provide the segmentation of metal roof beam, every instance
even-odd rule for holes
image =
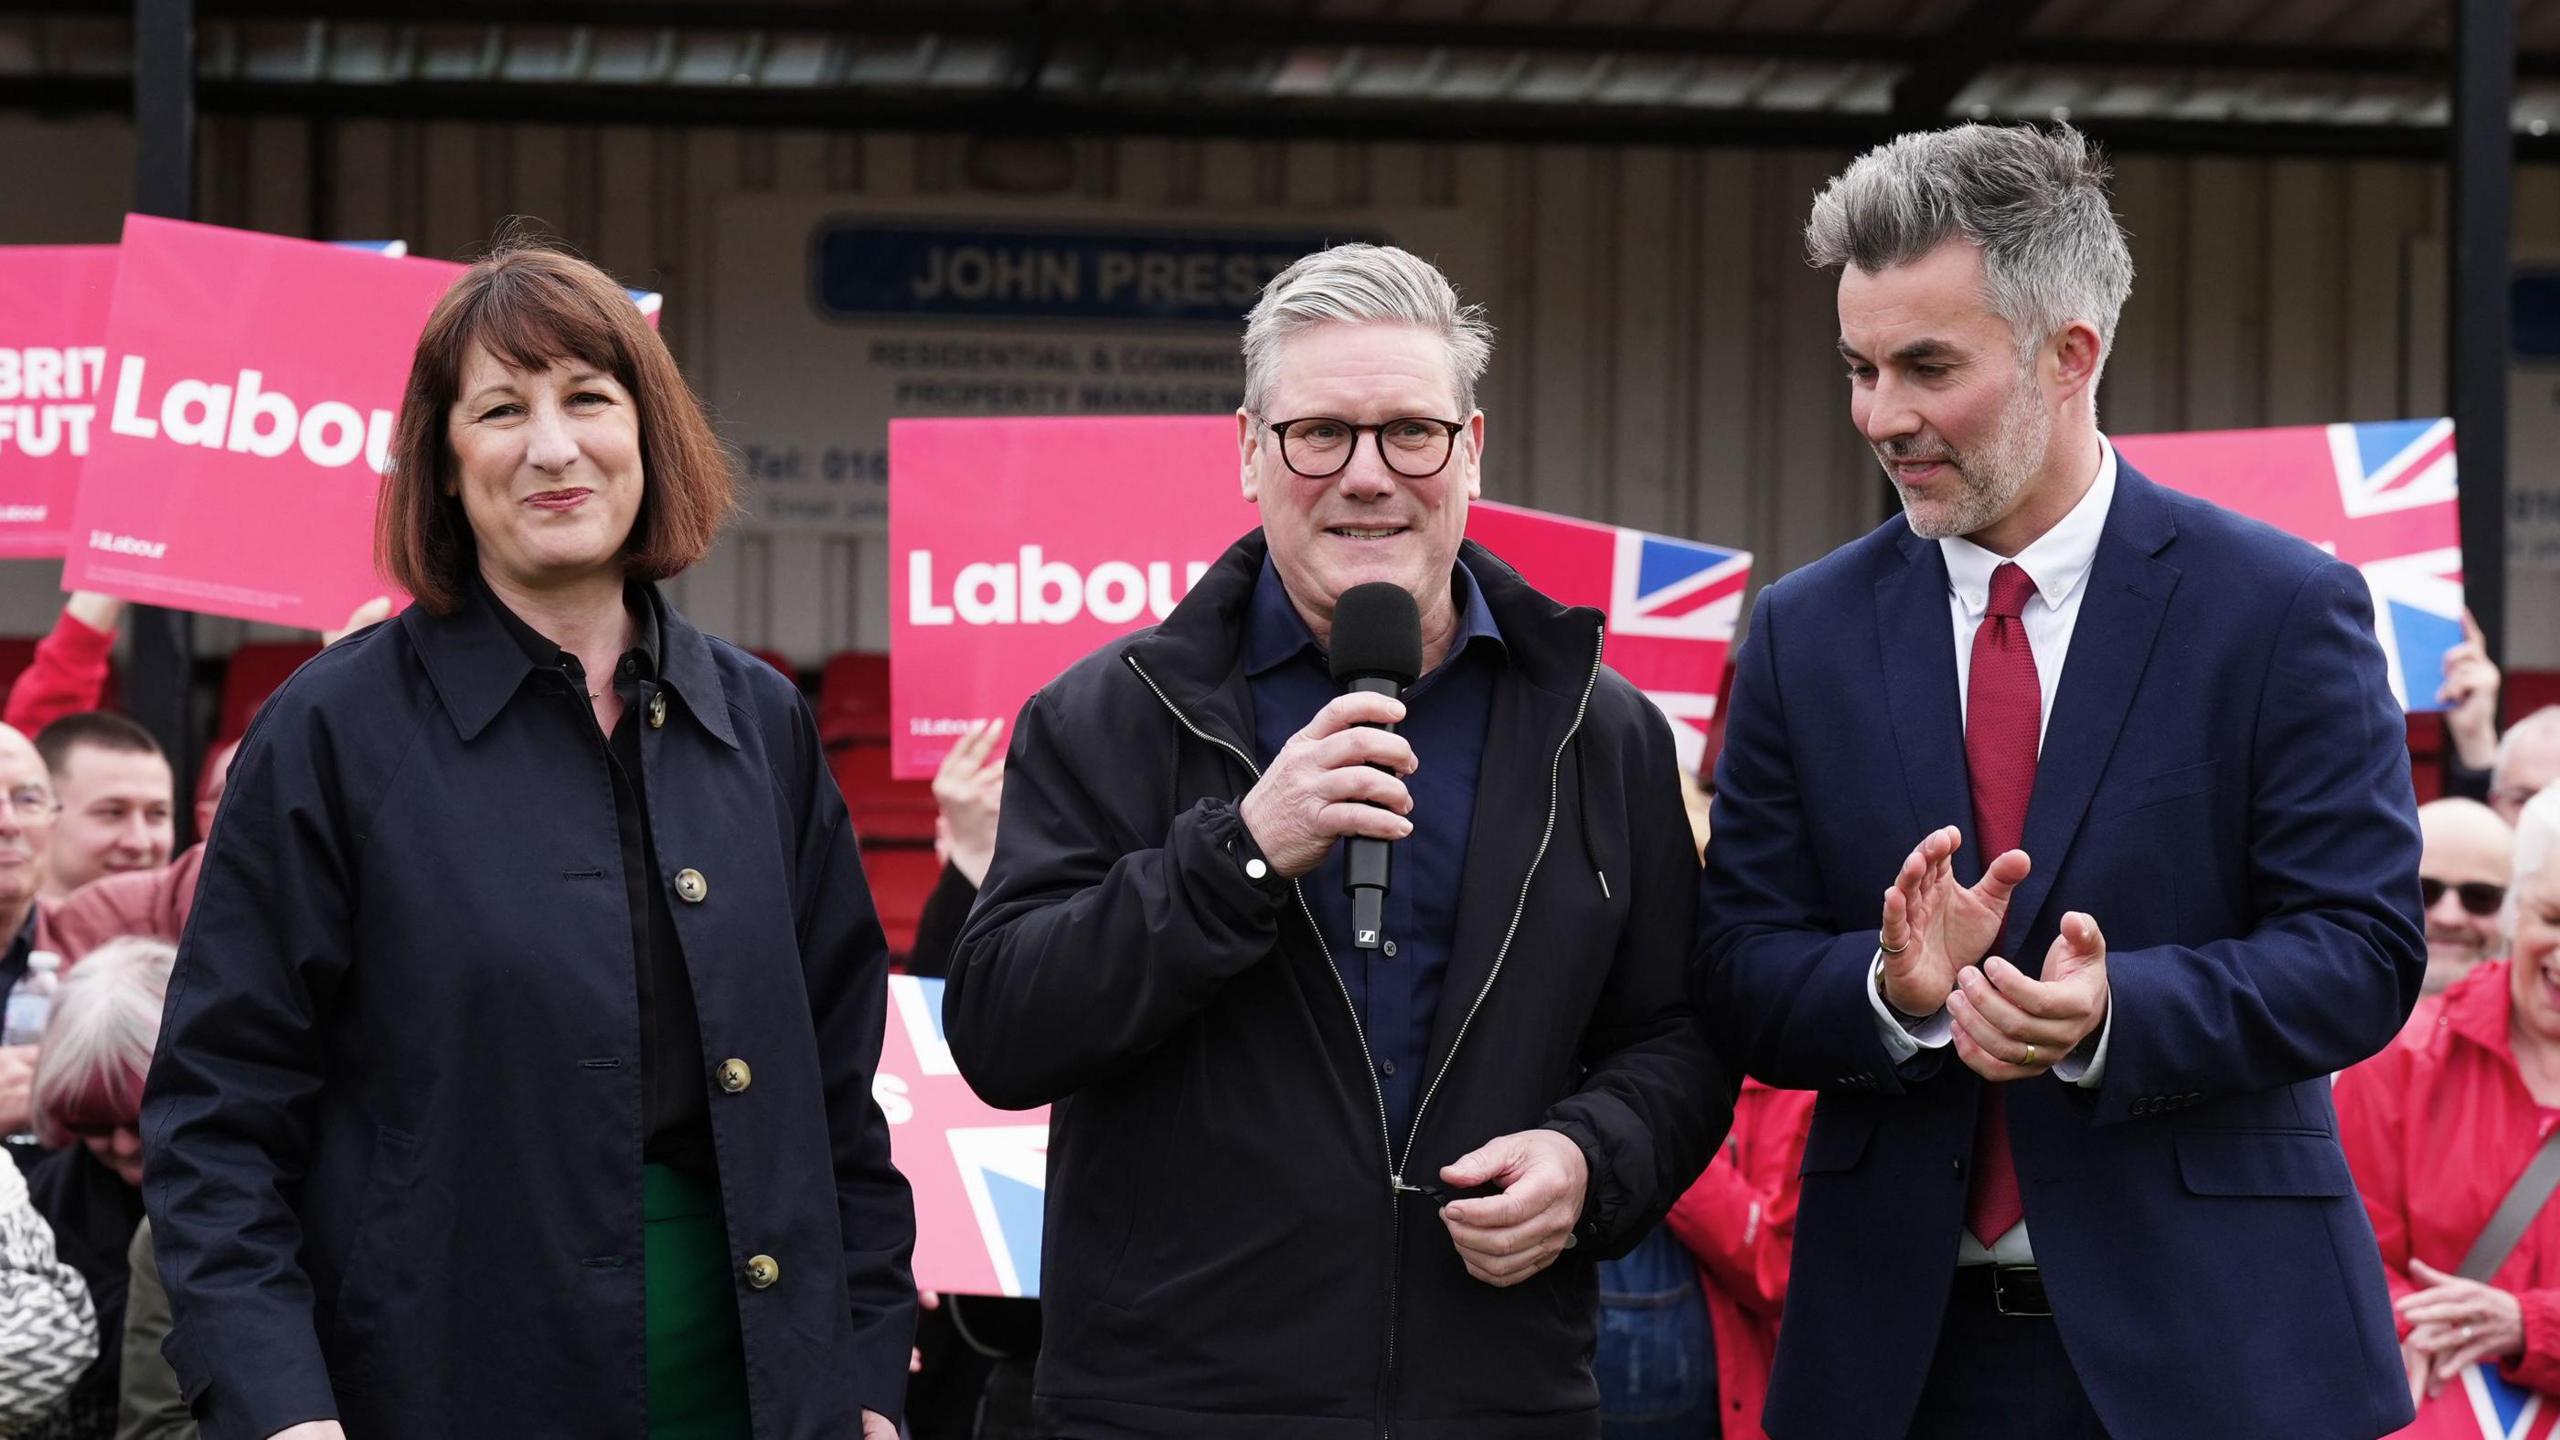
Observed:
[[[1162,137],[1701,147],[1861,149],[1891,137],[1898,126],[1887,113],[1505,103],[1497,104],[1254,97],[1232,102],[1014,93],[627,85],[581,87],[481,81],[311,85],[206,79],[198,103],[205,114],[291,117],[323,122],[344,119],[510,121],[572,125],[717,126],[1018,136]],[[2444,127],[2086,118],[2084,130],[2114,153],[2328,156],[2441,161],[2448,144]],[[130,83],[110,76],[25,79],[0,90],[0,109],[54,113],[121,110],[130,104]],[[2560,162],[2560,137],[2517,136],[2519,161]]]
[[[2049,0],[1977,0],[1940,35],[1922,47],[1909,68],[1893,87],[1890,107],[1898,125],[1908,128],[1926,127],[1942,120],[1949,105],[1987,68],[2007,57],[2025,36],[2027,28]]]
[[[1680,58],[1907,65],[1929,37],[1893,32],[1792,32],[1659,26],[1337,20],[1282,14],[1239,14],[1143,5],[1114,10],[931,8],[915,4],[811,6],[765,0],[565,3],[534,13],[517,0],[199,0],[200,22],[285,19],[384,24],[508,24],[739,32],[748,30],[907,39],[929,36],[1024,43],[1110,45],[1199,52],[1297,47],[1580,55],[1627,54]],[[2020,35],[1993,64],[2068,69],[2276,72],[2443,80],[2451,71],[2448,51],[2405,48],[2102,39]],[[0,0],[0,17],[127,18],[132,0]],[[2527,79],[2560,78],[2560,52],[2520,54],[2518,75]],[[2009,7],[2034,9],[2023,0],[1984,0],[1975,8],[1987,29]]]

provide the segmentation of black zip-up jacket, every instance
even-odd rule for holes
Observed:
[[[1048,1326],[1036,1383],[1042,1435],[1180,1440],[1558,1440],[1597,1435],[1594,1261],[1630,1248],[1703,1168],[1730,1123],[1732,1082],[1710,1054],[1681,992],[1697,875],[1667,724],[1638,691],[1601,665],[1602,615],[1553,603],[1473,542],[1460,553],[1505,637],[1454,942],[1411,1140],[1393,1154],[1373,1069],[1339,976],[1295,887],[1251,880],[1237,803],[1256,781],[1241,640],[1266,541],[1258,530],[1232,547],[1166,621],[1080,661],[1026,704],[1011,745],[997,854],[949,976],[946,1033],[962,1072],[992,1104],[1053,1107],[1042,1284]],[[1429,1194],[1443,1166],[1493,1137],[1541,1126],[1574,1139],[1591,1171],[1575,1248],[1527,1283],[1500,1289],[1468,1277]]]

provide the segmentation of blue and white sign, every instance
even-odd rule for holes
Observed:
[[[1299,257],[1341,240],[1371,237],[1305,232],[1185,232],[1088,227],[1013,230],[975,225],[937,225],[834,216],[818,226],[812,238],[810,295],[821,314],[836,320],[896,318],[1190,322],[1225,327],[1238,325],[1269,279]]]

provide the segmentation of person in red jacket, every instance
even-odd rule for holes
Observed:
[[[1671,1209],[1665,1224],[1695,1258],[1712,1328],[1723,1440],[1763,1440],[1761,1421],[1791,1260],[1801,1164],[1817,1093],[1774,1089],[1747,1079],[1737,1100],[1733,1128],[1711,1165]]]
[[[2560,1120],[2560,784],[2528,804],[2519,823],[2506,919],[2510,958],[2482,963],[2445,992],[2422,1003],[2407,1029],[2389,1049],[2341,1074],[2334,1086],[2341,1142],[2382,1251],[2419,1416],[2402,1436],[2478,1437],[2477,1406],[2505,1409],[2493,1392],[2506,1385],[2542,1394],[2545,1408],[2560,1402],[2560,1206],[2544,1206],[2486,1284],[2454,1274],[2500,1202]]]
[[[36,645],[30,666],[12,683],[0,721],[32,737],[57,718],[99,708],[109,677],[109,667],[125,602],[103,594],[76,591],[68,595],[54,630]]]

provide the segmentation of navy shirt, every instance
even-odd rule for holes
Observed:
[[[1452,574],[1459,627],[1443,663],[1406,691],[1407,719],[1397,728],[1415,750],[1419,768],[1407,782],[1413,802],[1414,833],[1396,844],[1381,948],[1367,951],[1353,947],[1341,845],[1302,880],[1302,889],[1365,1033],[1399,1154],[1420,1098],[1432,1029],[1457,926],[1459,899],[1496,676],[1508,657],[1494,619],[1470,576],[1461,565]],[[1266,557],[1251,603],[1243,655],[1253,706],[1258,763],[1267,769],[1284,744],[1340,693],[1325,656]]]

